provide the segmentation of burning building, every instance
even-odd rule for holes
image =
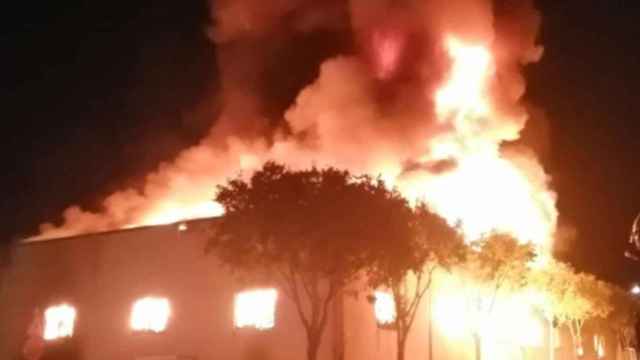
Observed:
[[[216,219],[200,220],[40,241],[23,241],[12,248],[9,265],[3,268],[3,284],[0,294],[2,326],[0,330],[0,352],[10,359],[18,359],[29,346],[40,346],[45,359],[57,358],[53,354],[67,352],[62,359],[262,359],[303,359],[306,349],[306,337],[293,302],[276,285],[266,282],[249,286],[203,251]],[[556,359],[572,359],[574,351],[569,335],[550,328],[544,319],[531,311],[526,301],[506,301],[490,319],[476,318],[461,292],[465,287],[451,285],[462,280],[441,273],[426,299],[422,302],[407,344],[407,359],[442,359],[459,360],[476,358],[471,329],[479,323],[485,336],[484,360],[547,359],[551,345]],[[393,297],[383,291],[373,291],[355,282],[344,289],[332,304],[327,328],[321,343],[318,360],[356,359],[394,359],[396,348],[395,332],[387,326],[395,320]],[[605,334],[583,344],[586,358],[610,358],[618,352],[615,338]],[[585,331],[585,339],[590,339],[591,332]]]
[[[370,1],[329,1],[318,6],[312,1],[281,1],[268,11],[253,11],[261,7],[253,0],[237,1],[216,1],[211,7],[214,24],[209,34],[218,51],[223,109],[208,134],[198,145],[183,151],[173,162],[160,165],[141,187],[114,192],[104,200],[101,211],[92,212],[73,205],[64,212],[62,224],[42,223],[39,238],[56,237],[175,222],[180,220],[221,215],[222,208],[209,200],[215,196],[215,186],[238,174],[249,174],[270,159],[294,168],[331,166],[380,177],[412,200],[423,200],[452,224],[459,224],[470,240],[493,230],[508,233],[525,242],[532,242],[549,251],[557,224],[556,195],[551,189],[550,178],[522,134],[530,118],[524,98],[525,88],[522,66],[539,60],[543,48],[535,43],[540,17],[530,1],[516,2],[473,0],[408,2]],[[276,58],[262,58],[260,51],[300,33],[315,31],[333,31],[352,38],[352,50],[323,60],[313,81],[303,85],[283,111],[274,115],[265,110],[271,95],[260,74],[269,73],[265,66]],[[286,68],[286,61],[279,61],[277,68]]]
[[[350,0],[346,1],[281,0],[266,8],[259,0],[223,1],[211,2],[213,24],[207,33],[218,50],[223,109],[206,137],[148,175],[142,187],[115,192],[104,200],[100,211],[89,211],[73,205],[64,212],[62,224],[44,223],[38,235],[13,248],[12,261],[4,273],[2,354],[18,354],[29,323],[42,316],[45,340],[77,342],[78,350],[87,359],[119,359],[161,355],[237,359],[298,359],[304,350],[304,338],[286,298],[268,285],[248,289],[240,288],[223,269],[212,265],[202,252],[207,238],[198,231],[201,221],[182,223],[184,219],[207,218],[224,214],[221,206],[213,202],[217,185],[238,174],[246,175],[271,159],[295,169],[330,166],[380,177],[412,201],[424,201],[471,241],[493,231],[509,234],[523,243],[534,243],[540,253],[550,257],[559,216],[551,180],[523,133],[532,118],[523,97],[526,89],[522,68],[541,59],[543,48],[536,43],[540,18],[531,1],[473,0],[393,1]],[[364,359],[389,358],[393,352],[393,335],[383,328],[395,316],[384,293],[368,297],[345,291],[335,306],[321,349],[321,359]],[[286,59],[269,57],[292,37],[319,31],[338,32],[351,39],[351,49],[323,60],[313,81],[302,86],[280,114],[267,111],[270,93],[262,77],[269,63],[286,70]],[[450,287],[443,285],[426,306],[407,347],[411,358],[466,359],[474,352],[464,329],[470,317]],[[554,347],[549,330],[516,305],[501,319],[479,321],[496,340],[491,359],[512,359],[527,347],[530,358],[540,358]],[[527,334],[503,331],[516,318]],[[616,342],[597,342],[603,348]],[[43,315],[34,316],[36,306]]]

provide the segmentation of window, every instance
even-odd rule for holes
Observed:
[[[394,323],[396,319],[396,311],[394,299],[392,294],[385,292],[379,291],[375,291],[374,296],[374,311],[377,322],[379,326],[386,326],[390,325]]]
[[[146,297],[136,301],[133,306],[131,315],[130,324],[131,328],[135,331],[152,332],[158,333],[163,331],[166,329],[170,315],[170,302],[165,298]]]
[[[275,324],[275,312],[278,295],[276,289],[255,289],[238,293],[235,298],[234,309],[234,320],[236,328],[254,328],[260,330],[267,330],[273,328]]]
[[[74,324],[76,316],[76,311],[74,307],[66,304],[61,304],[47,308],[44,314],[44,332],[43,336],[45,340],[55,340],[67,337],[71,337],[73,334]]]

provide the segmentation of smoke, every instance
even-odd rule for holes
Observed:
[[[206,32],[217,50],[220,73],[222,111],[208,134],[198,145],[183,151],[173,162],[160,165],[156,171],[148,175],[142,188],[122,190],[106,198],[100,212],[87,212],[74,205],[64,212],[62,225],[42,224],[39,239],[176,221],[186,218],[214,215],[222,211],[211,202],[215,195],[215,185],[240,174],[248,174],[270,159],[282,162],[293,168],[329,165],[382,177],[412,199],[437,199],[430,205],[454,222],[469,215],[448,207],[472,208],[480,206],[463,202],[486,201],[473,193],[486,193],[474,179],[459,179],[471,154],[478,150],[490,159],[488,170],[505,171],[520,184],[518,199],[527,203],[519,216],[534,215],[539,220],[532,238],[542,243],[554,231],[556,219],[555,194],[548,189],[549,179],[534,153],[524,145],[506,146],[519,138],[528,118],[527,111],[521,100],[526,88],[521,66],[538,60],[543,53],[536,41],[540,18],[531,1],[447,0],[415,1],[359,0],[276,0],[266,6],[259,0],[224,0],[211,3],[212,26]],[[451,36],[465,43],[484,46],[491,51],[493,62],[486,92],[491,104],[491,115],[482,116],[470,126],[455,119],[450,113],[438,111],[436,93],[451,76],[455,63],[446,45]],[[513,225],[506,225],[503,230],[520,235],[519,220]],[[487,220],[487,226],[497,226],[499,213]],[[446,195],[444,189],[454,189],[458,194]],[[488,230],[481,226],[473,231],[480,232]]]

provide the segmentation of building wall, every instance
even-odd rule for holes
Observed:
[[[275,327],[272,331],[238,330],[233,327],[233,296],[246,287],[216,261],[215,256],[205,254],[207,222],[191,222],[187,231],[179,231],[176,225],[158,226],[18,245],[13,248],[9,263],[0,272],[4,286],[0,291],[0,359],[18,359],[35,309],[66,302],[76,307],[77,317],[73,340],[83,360],[131,360],[149,356],[176,355],[191,359],[250,360],[299,360],[305,358],[306,337],[294,306],[281,292],[278,301]],[[394,331],[381,329],[377,326],[371,301],[366,297],[371,293],[362,282],[348,287],[335,303],[320,351],[319,360],[387,360],[396,358],[396,337]],[[443,280],[436,280],[432,286],[433,292],[423,299],[407,343],[406,360],[475,360],[474,344],[470,333],[461,332],[453,336],[441,328],[436,318],[465,317],[455,310],[445,314],[434,304],[445,287]],[[129,316],[134,301],[145,296],[160,296],[169,298],[172,306],[172,316],[166,331],[160,334],[134,333],[129,329]],[[486,360],[548,359],[548,331],[542,344],[532,348],[506,347]],[[570,338],[563,332],[561,345],[555,352],[555,360],[574,359]],[[615,340],[608,341],[606,360],[615,358]],[[586,359],[594,359],[590,337],[585,337]]]
[[[477,360],[474,340],[470,329],[465,327],[464,323],[469,324],[468,312],[458,304],[451,306],[437,307],[437,301],[448,302],[447,287],[457,288],[460,284],[452,283],[453,277],[441,272],[437,273],[431,286],[431,293],[427,292],[420,305],[406,344],[406,360]],[[345,360],[380,360],[395,359],[397,346],[395,332],[377,326],[372,303],[367,297],[369,293],[364,283],[353,285],[344,297]],[[492,343],[488,340],[483,343],[482,360],[546,360],[552,358],[556,360],[577,360],[569,332],[564,328],[552,330],[544,319],[540,318],[540,338],[528,344],[499,341]],[[621,359],[614,334],[598,332],[606,337],[606,349],[604,358],[598,358],[594,350],[593,329],[585,327],[583,335],[584,355],[579,360]],[[524,331],[526,327],[517,317],[511,321],[507,320],[503,324],[507,331],[516,333]],[[553,350],[553,357],[550,356],[550,332],[561,339],[553,340],[560,343]],[[458,325],[445,330],[445,322],[450,322],[447,326],[457,322]]]
[[[181,355],[199,359],[260,360],[298,360],[305,357],[306,339],[293,305],[283,296],[279,295],[275,328],[270,331],[253,331],[246,329],[233,329],[233,295],[243,288],[228,271],[215,262],[215,256],[205,255],[206,236],[196,225],[181,233],[175,225],[168,225],[19,245],[14,250],[11,265],[6,274],[6,290],[2,293],[1,304],[0,354],[11,354],[10,360],[20,353],[35,306],[43,308],[56,303],[68,302],[77,308],[77,319],[73,339],[84,359],[96,360],[133,359],[144,356],[161,355]],[[167,330],[161,334],[131,333],[128,322],[132,305],[135,300],[148,295],[165,296],[171,300],[172,316]],[[319,359],[333,359],[335,337],[332,330],[336,327],[332,322],[325,334]]]

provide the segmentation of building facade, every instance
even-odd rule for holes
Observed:
[[[206,254],[207,231],[215,220],[201,220],[183,223],[148,227],[44,241],[25,241],[13,246],[2,273],[2,286],[0,294],[0,353],[3,359],[20,359],[39,313],[54,328],[42,329],[46,335],[44,359],[58,348],[69,348],[74,358],[91,360],[142,359],[298,360],[306,358],[306,337],[294,305],[270,283],[257,288],[244,285],[210,254]],[[319,360],[358,360],[395,359],[395,332],[379,327],[376,319],[374,296],[363,286],[354,284],[335,301],[319,352]],[[407,359],[465,360],[476,358],[472,336],[451,337],[435,323],[434,316],[433,300],[429,295],[423,302],[407,345]],[[549,359],[549,334],[544,332],[538,342],[529,346],[506,346],[490,360],[511,359]],[[553,351],[556,359],[573,359],[569,340],[563,339]],[[607,359],[621,359],[613,340],[605,342]],[[588,340],[585,345],[585,358],[599,358]],[[72,318],[72,329],[68,330],[65,318]]]

